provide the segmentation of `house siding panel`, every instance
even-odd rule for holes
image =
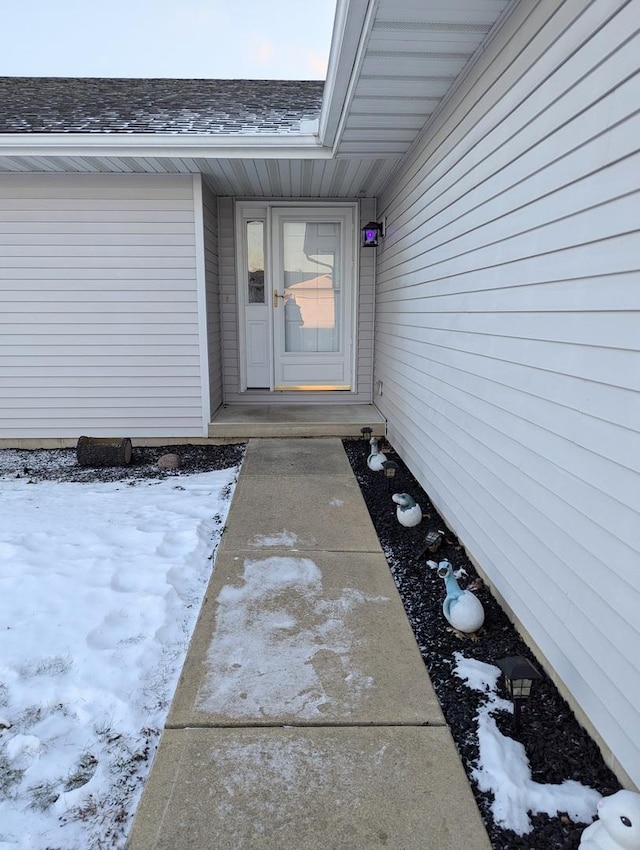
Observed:
[[[204,257],[205,263],[206,301],[210,400],[211,415],[222,405],[222,341],[220,311],[220,284],[218,222],[218,205],[216,195],[203,183]]]
[[[138,437],[203,435],[192,178],[143,175],[59,175],[0,175],[0,438],[75,438],[81,434],[110,436],[116,434]]]
[[[640,296],[637,285],[640,184],[637,3],[542,2],[518,5],[440,110],[427,141],[417,145],[379,201],[387,220],[387,234],[377,258],[375,379],[383,381],[383,395],[376,400],[387,419],[390,438],[534,644],[623,779],[640,785],[640,744],[634,731],[640,723],[640,588],[640,436]]]
[[[235,265],[234,202],[232,197],[219,198],[220,267],[221,303],[221,320],[223,363],[223,396],[226,403],[230,387],[237,388],[239,384],[239,364],[237,302],[236,269]]]

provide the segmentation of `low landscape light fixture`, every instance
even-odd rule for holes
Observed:
[[[361,428],[361,439],[368,442],[370,439],[372,435],[372,428],[367,426]]]
[[[427,553],[434,554],[437,552],[441,545],[445,535],[445,532],[441,530],[432,530],[426,535],[423,547],[416,556],[416,560],[421,560]]]
[[[383,473],[387,483],[387,490],[389,490],[391,482],[395,477],[398,469],[398,465],[395,461],[389,460],[385,460],[382,464]]]
[[[379,243],[379,239],[384,236],[383,230],[383,226],[381,223],[373,222],[368,222],[362,229],[362,247],[377,247]]]
[[[541,673],[525,656],[512,656],[496,661],[504,676],[507,691],[514,704],[514,731],[518,732],[520,724],[520,707],[522,702],[530,697],[533,681],[541,678]]]

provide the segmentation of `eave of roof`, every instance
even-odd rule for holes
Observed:
[[[520,0],[447,0],[446,4],[410,0],[338,0],[326,83],[321,81],[119,80],[66,81],[67,88],[78,85],[80,112],[62,133],[53,113],[43,132],[34,123],[18,128],[11,124],[30,112],[13,98],[15,118],[0,124],[0,172],[50,171],[181,172],[204,174],[221,193],[253,195],[370,196],[378,193],[404,158],[432,132],[440,114],[498,29],[514,9],[527,6]],[[109,88],[117,89],[113,120],[100,130],[91,121],[92,102],[86,98],[87,86],[97,92],[101,115],[108,115]],[[43,92],[35,92],[35,102],[47,106]],[[41,81],[24,79],[22,83],[36,88]],[[130,101],[129,91],[138,93]]]
[[[6,156],[124,156],[147,157],[175,157],[186,156],[204,159],[213,158],[310,159],[331,157],[331,150],[321,144],[317,134],[241,136],[196,134],[185,136],[170,134],[86,134],[78,133],[8,134],[0,134],[0,154]]]
[[[369,0],[337,0],[336,11],[327,74],[320,117],[319,134],[323,144],[333,146],[349,99],[349,93],[357,77],[357,70],[360,66],[367,36],[371,27],[377,3]]]

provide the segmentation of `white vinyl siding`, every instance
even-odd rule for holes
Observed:
[[[375,279],[375,249],[360,249],[358,261],[359,276],[356,291],[356,329],[355,392],[333,391],[278,392],[260,391],[253,390],[249,393],[240,392],[240,362],[238,332],[236,262],[234,230],[234,202],[232,198],[220,199],[220,242],[222,299],[221,308],[223,335],[224,379],[224,398],[226,403],[277,404],[338,404],[371,403],[372,391],[374,287]],[[363,198],[360,202],[360,228],[375,216],[375,200]]]
[[[134,437],[203,435],[203,423],[194,229],[194,205],[192,176],[114,175],[4,175],[0,176],[0,438],[76,438],[79,434]]]
[[[220,308],[219,261],[218,234],[218,217],[217,198],[203,181],[204,256],[205,268],[207,325],[209,367],[210,416],[222,405],[222,344]]]
[[[388,232],[378,253],[375,379],[383,381],[383,396],[376,400],[387,419],[390,438],[559,679],[582,720],[590,726],[618,772],[640,786],[640,385],[640,112],[639,38],[640,2],[543,1],[519,4],[443,106],[425,141],[416,147],[379,202]]]
[[[219,198],[219,218],[218,222],[219,232],[221,303],[222,350],[223,360],[223,390],[224,402],[227,403],[230,388],[237,392],[240,382],[237,298],[236,267],[236,245],[234,227],[234,199],[229,197]]]

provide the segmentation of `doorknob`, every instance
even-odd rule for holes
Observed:
[[[285,294],[279,294],[277,290],[274,289],[273,294],[273,305],[274,309],[278,307],[278,298],[285,300]]]

